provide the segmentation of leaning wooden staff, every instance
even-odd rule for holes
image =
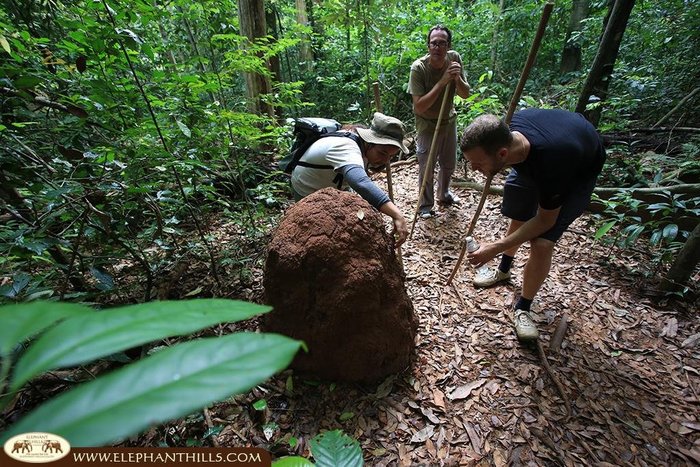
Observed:
[[[390,200],[394,202],[393,188],[391,168],[391,161],[389,161],[386,166],[387,185],[387,189]],[[376,110],[381,113],[383,113],[383,108],[381,102],[378,82],[374,82],[373,85],[374,97]],[[400,264],[403,270],[403,264],[401,248],[400,245],[397,251],[397,256]]]
[[[435,142],[441,126],[444,111],[453,83],[449,82],[445,88],[443,97],[436,125],[431,143],[429,154],[423,175],[423,180],[419,191],[418,200],[414,214],[409,238],[412,237],[420,209],[420,203],[425,191],[428,178],[428,171],[432,170],[432,166],[435,154],[436,147]],[[448,69],[449,67],[449,61],[448,63]]]

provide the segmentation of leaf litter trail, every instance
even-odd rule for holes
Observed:
[[[448,465],[684,465],[700,462],[700,328],[697,303],[653,300],[643,292],[644,278],[634,270],[651,260],[642,251],[624,259],[621,252],[591,241],[594,229],[587,215],[577,220],[557,245],[551,272],[533,306],[545,351],[562,314],[571,319],[561,350],[548,359],[572,408],[572,417],[567,420],[565,403],[541,364],[537,350],[521,346],[513,333],[510,309],[520,283],[527,247],[522,248],[514,264],[512,283],[478,291],[471,284],[472,272],[466,260],[454,281],[454,289],[443,286],[456,261],[462,240],[481,193],[455,188],[462,199],[462,206],[438,210],[438,217],[418,221],[413,236],[402,249],[408,289],[420,322],[414,367],[373,387],[305,382],[287,372],[240,398],[233,417],[230,403],[215,407],[216,422],[226,425],[218,438],[222,446],[260,445],[278,456],[290,454],[308,455],[308,440],[323,430],[339,428],[359,440],[367,466]],[[417,192],[417,164],[408,164],[393,170],[395,202],[409,218],[414,211]],[[504,235],[508,222],[500,214],[500,196],[489,196],[474,234],[481,243]],[[269,410],[259,415],[250,405],[260,397],[268,400]],[[300,441],[291,448],[288,439]],[[376,183],[386,183],[379,175]]]

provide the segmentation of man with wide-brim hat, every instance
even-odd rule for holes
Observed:
[[[403,123],[399,119],[376,112],[373,117],[372,123],[369,129],[359,127],[355,130],[363,140],[369,143],[379,145],[389,145],[398,147],[405,154],[409,152],[403,141],[405,133],[405,128]]]
[[[297,200],[323,188],[332,187],[342,190],[353,190],[378,210],[392,218],[397,248],[404,242],[408,234],[406,220],[401,212],[385,192],[370,179],[366,171],[368,167],[380,167],[386,165],[400,151],[408,154],[408,150],[404,143],[405,126],[399,119],[376,112],[373,117],[370,128],[353,125],[344,126],[341,131],[323,137],[314,142],[302,156],[291,174],[292,189]]]

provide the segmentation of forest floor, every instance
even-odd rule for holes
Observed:
[[[139,446],[181,442],[209,426],[221,430],[215,438],[219,446],[261,446],[278,457],[290,454],[309,456],[309,440],[324,430],[340,429],[360,442],[367,466],[513,465],[686,465],[700,462],[700,302],[696,294],[681,301],[653,293],[649,252],[640,249],[624,251],[593,241],[594,223],[587,214],[578,219],[557,245],[551,273],[532,306],[550,369],[561,384],[561,393],[545,369],[536,347],[521,346],[513,332],[511,308],[520,284],[528,248],[522,248],[514,264],[512,283],[479,290],[471,286],[472,270],[465,261],[451,288],[444,285],[457,259],[461,241],[478,202],[480,192],[455,188],[462,200],[461,206],[438,210],[437,218],[418,220],[413,237],[402,248],[407,290],[419,321],[415,361],[411,368],[374,386],[325,383],[303,380],[288,370],[246,394],[210,407],[206,417],[183,419],[132,440]],[[407,164],[393,170],[394,200],[408,218],[412,217],[417,191],[417,165]],[[500,196],[489,196],[474,235],[482,243],[502,236],[508,225],[500,213]],[[262,269],[255,267],[250,283],[237,298],[262,301]],[[570,322],[559,352],[549,350],[549,342],[561,318],[566,315]],[[259,399],[266,399],[268,408],[259,412],[251,406]],[[386,186],[382,175],[374,177],[380,186]],[[481,182],[480,174],[469,174]]]

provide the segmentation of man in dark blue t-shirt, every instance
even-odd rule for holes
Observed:
[[[554,245],[571,223],[582,214],[587,206],[606,157],[601,140],[596,130],[582,115],[562,110],[527,109],[515,114],[509,127],[494,115],[482,115],[464,130],[459,146],[474,169],[486,175],[493,175],[509,165],[512,169],[506,180],[501,212],[512,220],[505,237],[492,243],[485,243],[477,250],[467,255],[471,264],[478,268],[503,252],[499,268],[474,279],[474,286],[487,287],[510,279],[510,268],[519,246],[526,241],[530,241],[530,254],[524,270],[522,292],[515,306],[515,330],[520,341],[536,340],[539,334],[530,314],[531,303],[549,273]]]

